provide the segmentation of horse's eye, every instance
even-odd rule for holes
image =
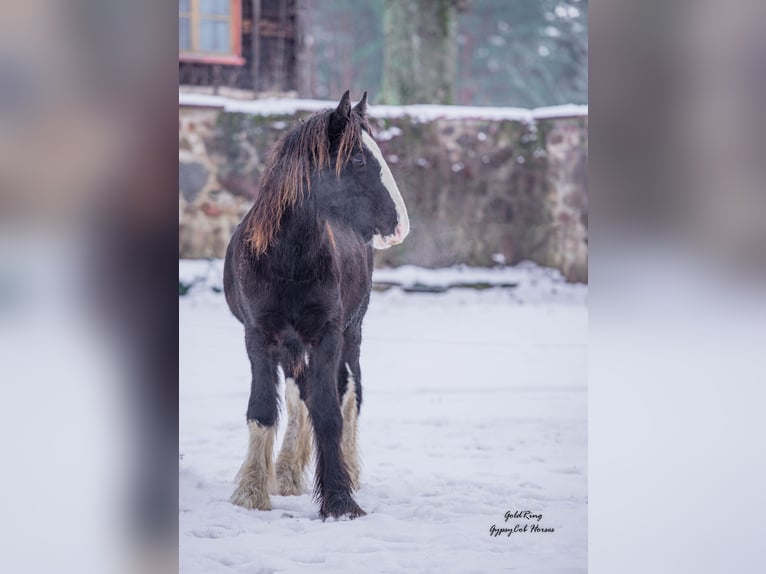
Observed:
[[[365,157],[363,153],[359,153],[359,154],[354,155],[352,159],[353,163],[358,166],[362,166],[365,165],[366,161]]]

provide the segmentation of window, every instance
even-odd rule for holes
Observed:
[[[245,61],[240,57],[241,41],[241,16],[239,0],[179,0],[179,52],[180,60],[241,65]]]

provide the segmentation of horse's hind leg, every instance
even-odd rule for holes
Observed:
[[[287,406],[288,419],[287,428],[282,447],[276,465],[276,471],[279,495],[300,495],[305,491],[304,472],[310,458],[312,447],[312,430],[308,410],[300,395],[299,386],[293,378],[285,378],[285,395]]]
[[[250,434],[247,455],[238,474],[238,484],[230,499],[233,504],[249,509],[270,510],[271,506],[269,495],[275,481],[272,459],[278,411],[277,396],[278,375],[275,355],[264,343],[261,337],[254,330],[247,330],[246,335],[246,346],[251,363],[252,377],[251,390],[247,413],[247,422]]]
[[[348,383],[346,391],[343,396],[341,411],[342,409],[343,427],[341,446],[344,459],[348,470],[353,490],[358,490],[360,483],[360,465],[357,444],[357,425],[358,410],[356,396],[356,385],[352,370],[347,368]]]
[[[344,460],[348,469],[353,490],[358,490],[360,483],[360,477],[361,467],[357,444],[358,438],[358,418],[361,402],[361,374],[359,362],[361,336],[360,327],[351,326],[344,336],[344,345],[338,375],[338,385],[343,422],[343,429],[341,443]]]

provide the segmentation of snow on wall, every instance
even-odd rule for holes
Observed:
[[[568,104],[531,109],[510,107],[492,107],[449,105],[433,105],[422,104],[401,106],[381,105],[369,105],[369,115],[378,118],[396,118],[406,116],[422,121],[431,121],[442,118],[457,119],[473,119],[506,120],[529,122],[534,120],[564,117],[582,117],[588,115],[588,106],[584,105]],[[218,108],[227,112],[237,112],[264,116],[277,115],[291,115],[303,111],[313,112],[336,106],[337,102],[327,100],[270,98],[251,100],[244,100],[204,94],[179,92],[179,106]]]

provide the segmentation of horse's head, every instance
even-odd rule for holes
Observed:
[[[331,169],[322,175],[322,184],[316,187],[317,200],[322,209],[351,226],[367,240],[372,239],[374,248],[384,249],[402,242],[409,232],[409,222],[406,207],[392,174],[378,146],[369,133],[366,117],[367,106],[366,93],[358,104],[351,108],[348,90],[343,96],[337,108],[332,111],[328,124],[328,135],[330,142],[331,166],[338,166],[335,170]]]

